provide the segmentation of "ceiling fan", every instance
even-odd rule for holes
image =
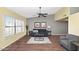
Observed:
[[[39,17],[43,16],[41,17],[47,17],[48,13],[43,13],[41,12],[42,10],[41,11],[42,7],[39,7],[39,11],[38,16]]]

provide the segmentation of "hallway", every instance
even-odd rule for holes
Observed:
[[[25,36],[12,44],[1,51],[64,51],[65,49],[64,48],[60,46],[59,41],[59,36],[55,35],[57,36],[50,36],[49,39],[51,40],[52,44],[27,44],[27,40],[28,41],[30,37],[26,36]]]

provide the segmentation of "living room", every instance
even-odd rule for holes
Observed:
[[[78,20],[76,21],[73,19],[78,19],[79,15],[78,17],[79,7],[7,7],[9,8],[2,7],[4,8],[0,8],[0,12],[2,15],[0,18],[1,18],[0,23],[1,21],[0,26],[0,34],[1,32],[0,36],[1,40],[0,38],[1,45],[0,46],[0,50],[5,51],[75,51],[73,50],[77,51],[78,49],[78,37],[79,39],[78,34],[78,27],[76,28],[77,23],[78,25]],[[9,27],[12,27],[12,29],[9,29]],[[5,27],[4,23],[5,24],[7,25]],[[5,29],[5,34],[4,32]],[[28,19],[27,17],[28,15]],[[5,19],[5,22],[4,21]],[[5,40],[6,39],[8,40]]]
[[[0,0],[0,59],[74,59],[79,58],[79,26],[79,0]]]

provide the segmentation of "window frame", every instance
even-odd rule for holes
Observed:
[[[26,26],[24,25],[24,21],[20,20],[20,19],[16,19],[15,17],[12,17],[12,16],[4,16],[4,23],[5,23],[5,28],[4,28],[5,30],[4,30],[4,34],[6,30],[6,28],[14,28],[12,29],[12,35],[11,32],[9,32],[9,34],[7,35],[7,33],[5,34],[6,37],[11,36],[24,31],[24,27]],[[11,23],[13,23],[13,26],[10,25],[10,26],[9,25],[8,26],[6,25],[7,22],[6,21],[8,18],[5,17],[11,17],[9,20],[11,19],[12,21]],[[18,33],[17,28],[19,28],[20,27],[21,30]],[[18,24],[22,26],[18,26]],[[17,23],[16,21],[18,21]],[[21,22],[19,23],[19,22]],[[20,24],[21,23],[21,24]],[[22,23],[23,23],[23,24]],[[17,24],[17,25],[16,24]],[[10,31],[10,30],[9,30]]]

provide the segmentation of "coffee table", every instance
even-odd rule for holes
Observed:
[[[44,39],[44,37],[34,37],[34,40],[37,41],[43,41]]]
[[[34,40],[37,41],[43,41],[44,39],[44,34],[42,34],[36,33],[34,36]]]

